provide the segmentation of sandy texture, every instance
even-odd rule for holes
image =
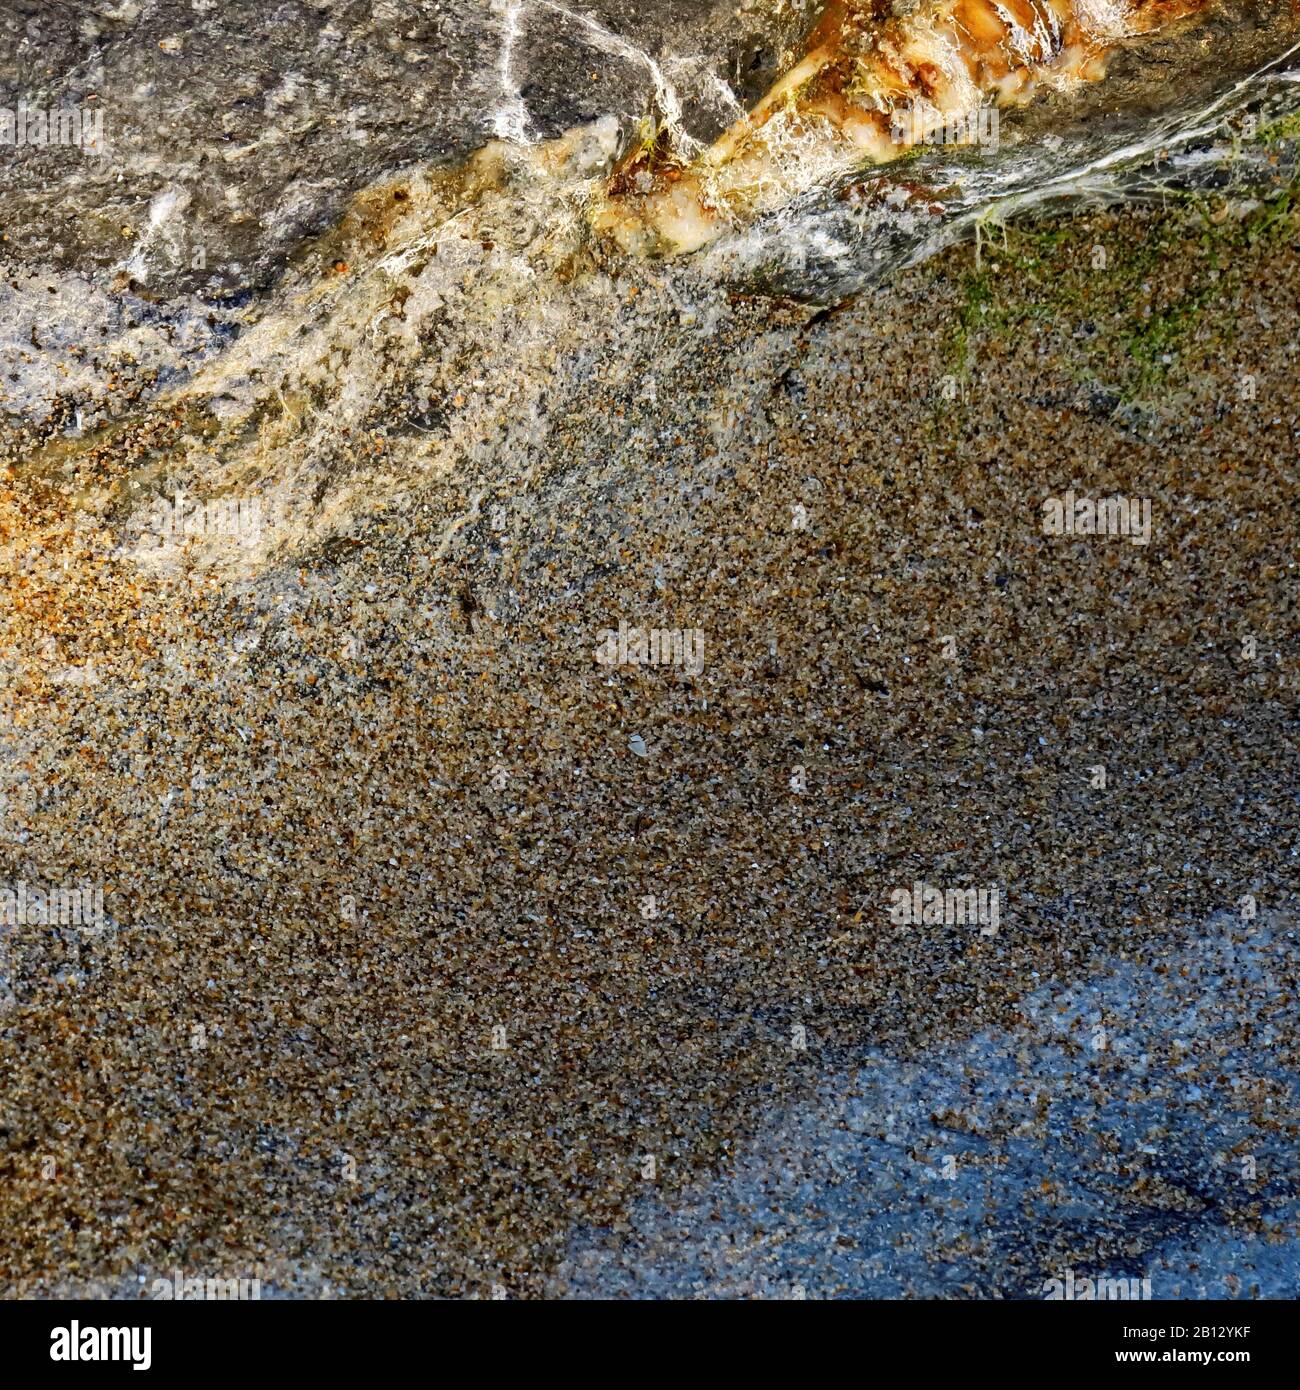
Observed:
[[[970,1257],[946,1283],[986,1294],[1031,1291],[1066,1259],[1082,1270],[1154,1261],[1171,1230],[1135,1217],[1151,1205],[1190,1211],[1177,1236],[1276,1245],[1293,1202],[1297,695],[1295,528],[1299,246],[1288,202],[1014,227],[1001,251],[961,249],[831,312],[775,303],[627,264],[578,258],[521,307],[501,287],[534,283],[480,225],[443,265],[457,339],[421,339],[439,374],[424,414],[395,408],[412,367],[397,348],[373,361],[351,433],[256,563],[146,566],[131,549],[147,498],[204,452],[262,485],[308,427],[300,408],[215,422],[189,396],[74,448],[12,429],[4,515],[10,703],[1,881],[103,884],[103,927],[6,930],[0,1269],[7,1292],[143,1292],[156,1273],[261,1274],[267,1292],[481,1296],[588,1290],[590,1231],[613,1233],[605,1290],[650,1267],[619,1240],[643,1202],[708,1188],[784,1109],[839,1095],[868,1056],[903,1068],[971,1039],[1014,1072],[1025,1027],[1097,972],[1150,971],[1190,1007],[1199,989],[1182,962],[1210,933],[1236,1022],[1187,1026],[1179,1076],[1234,1103],[1229,1159],[1259,1154],[1258,1174],[1191,1202],[1194,1164],[1134,1119],[1083,1161],[1113,1166],[1110,1229],[1084,1231],[1008,1197],[997,1217],[1015,1262]],[[1045,1136],[1103,1104],[1149,1085],[1119,1049],[1043,1073],[1026,1129],[1042,1194],[1080,1180]],[[1152,499],[1152,542],[1043,535],[1040,502],[1065,491]],[[1000,930],[891,923],[890,890],[914,882],[1001,887]],[[598,663],[602,631],[620,623],[702,633],[704,671]],[[819,1296],[865,1285],[804,1260],[777,1261],[762,1277]],[[899,1150],[891,1200],[917,1213],[936,1186]],[[1195,1128],[1202,1104],[1183,1091],[1165,1099],[1166,1129]],[[927,1264],[957,1258],[936,1244],[895,1292],[934,1292]],[[812,1161],[777,1138],[759,1152],[775,1172]],[[385,480],[372,514],[340,478]],[[569,332],[527,339],[561,297]],[[1235,968],[1248,957],[1267,922],[1268,969]],[[671,1292],[735,1291],[683,1273]],[[943,1136],[917,1096],[907,1125]],[[875,1251],[870,1204],[852,1235]]]

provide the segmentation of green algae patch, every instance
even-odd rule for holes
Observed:
[[[943,359],[947,371],[964,383],[983,355],[1006,355],[1015,337],[1029,332],[1048,340],[1074,380],[1101,387],[1121,405],[1154,408],[1160,395],[1179,386],[1206,356],[1236,341],[1240,324],[1226,309],[1234,288],[1246,283],[1278,245],[1296,236],[1300,201],[1300,176],[1261,200],[1187,195],[1140,212],[1094,211],[1053,218],[1012,221],[980,234],[978,244],[955,251],[958,300]]]
[[[1254,138],[1258,142],[1271,145],[1300,140],[1300,112],[1294,112],[1275,120],[1267,123],[1259,128]]]

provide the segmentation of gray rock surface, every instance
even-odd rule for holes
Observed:
[[[740,5],[714,0],[610,0],[570,8],[542,0],[439,0],[426,4],[362,0],[134,0],[86,6],[17,0],[0,12],[0,107],[24,101],[41,109],[95,105],[103,111],[103,155],[65,147],[10,149],[0,176],[5,205],[5,252],[41,268],[112,273],[127,259],[130,274],[155,294],[265,288],[296,244],[331,225],[350,196],[379,176],[407,165],[456,163],[497,133],[551,138],[569,127],[612,113],[629,129],[649,110],[659,78],[680,94],[684,126],[705,139],[732,117],[731,102],[751,100],[772,79],[781,49],[799,29],[797,6]]]
[[[870,194],[833,188],[691,261],[629,260],[591,236],[589,207],[655,85],[652,70],[552,6],[533,4],[503,80],[506,11],[463,5],[7,6],[3,80],[56,103],[102,93],[116,154],[29,150],[0,165],[7,270],[0,294],[0,890],[0,1198],[0,1293],[147,1296],[160,1276],[257,1277],[266,1296],[1039,1296],[1056,1275],[1151,1279],[1155,1298],[1296,1293],[1300,834],[1296,552],[1300,243],[1292,70],[1233,93],[1234,67],[1183,34],[1188,93],[1268,116],[1251,134],[1220,121],[1162,155],[1167,107],[1119,112],[1150,187],[1183,179],[1166,203],[1024,214],[983,197],[1005,165],[921,155]],[[686,135],[717,125],[710,75],[747,94],[793,15],[621,3],[585,11],[673,71]],[[1101,89],[1043,105],[1063,131],[1059,150],[1039,145],[1046,113],[1007,130],[1018,180],[1086,153]],[[1001,925],[892,918],[891,894],[918,881],[1000,889]],[[1149,502],[1150,537],[1048,533],[1042,506],[1069,493]],[[953,205],[980,216],[979,240],[898,265],[954,231]],[[102,912],[15,910],[84,887]],[[1268,26],[1244,34],[1242,63],[1286,51]],[[1133,191],[1129,168],[1088,186],[1097,202]],[[971,197],[936,195],[944,171],[967,175]],[[530,130],[464,159],[517,116]],[[639,653],[627,627],[678,635]]]

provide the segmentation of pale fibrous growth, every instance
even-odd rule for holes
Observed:
[[[696,250],[751,215],[773,210],[798,193],[861,165],[886,163],[946,131],[972,132],[957,139],[978,138],[980,108],[1025,103],[1039,89],[1061,89],[1104,77],[1106,55],[1119,43],[1166,26],[1203,8],[1205,0],[829,0],[806,42],[804,53],[747,114],[688,163],[672,150],[662,132],[653,131],[622,160],[594,217],[596,227],[628,251],[672,256]]]

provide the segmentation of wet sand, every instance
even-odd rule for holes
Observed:
[[[1295,532],[1300,240],[1290,205],[1232,204],[1014,225],[1004,246],[960,247],[833,310],[771,300],[589,252],[532,292],[517,227],[441,243],[443,319],[419,302],[424,268],[410,270],[415,345],[329,363],[330,381],[361,381],[366,398],[273,396],[274,366],[237,389],[230,372],[73,446],[9,427],[3,512],[10,700],[0,882],[103,884],[103,926],[7,928],[0,1038],[0,1285],[7,1294],[139,1293],[171,1270],[260,1277],[268,1295],[483,1296],[630,1291],[645,1203],[707,1202],[742,1171],[816,1169],[817,1142],[794,1142],[774,1118],[842,1094],[855,1068],[977,1048],[1015,1072],[1029,1010],[1075,1007],[1082,981],[1128,968],[1198,992],[1186,955],[1211,933],[1232,1018],[1189,1015],[1177,1075],[1209,1096],[1233,1092],[1231,1162],[1258,1153],[1258,1170],[1192,1202],[1206,1160],[1127,1122],[1081,1160],[1042,1138],[1079,1119],[1079,1086],[1119,1095],[1147,1084],[1121,1048],[1045,1069],[1028,1124],[1042,1206],[1026,1212],[1014,1184],[996,1219],[1009,1262],[934,1245],[894,1293],[933,1294],[939,1260],[952,1293],[1023,1294],[1060,1267],[1189,1270],[1166,1223],[1071,1224],[1047,1195],[1080,1182],[1078,1163],[1116,1166],[1114,1204],[1188,1211],[1179,1239],[1242,1243],[1242,1275],[1294,1232],[1297,747]],[[167,479],[192,483],[206,457],[225,487],[279,495],[286,521],[250,559],[142,563],[138,521]],[[848,1274],[797,1251],[762,1268],[767,1290],[852,1291],[899,1230],[868,1204],[845,1235],[867,1252]],[[1042,501],[1066,494],[1151,499],[1152,540],[1044,535]],[[916,882],[1000,888],[999,929],[891,922],[890,891]],[[905,1146],[862,1149],[913,1217],[935,1189],[916,1166],[939,1155],[951,1122],[920,1095]],[[618,624],[703,634],[703,667],[602,664],[595,655]],[[723,1277],[669,1261],[659,1293],[735,1293]],[[362,234],[338,271],[370,314]],[[1196,1126],[1203,1101],[1169,1093],[1170,1134]],[[298,320],[285,308],[265,360],[291,348]],[[616,1251],[603,1276],[580,1274],[593,1241]],[[1268,977],[1230,964],[1269,942]]]

